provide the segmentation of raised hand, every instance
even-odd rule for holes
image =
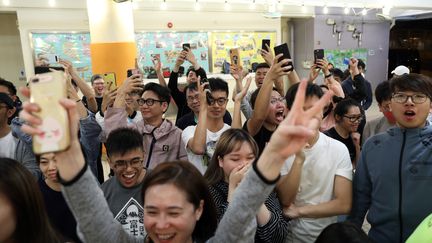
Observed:
[[[318,77],[320,69],[319,71],[317,64],[313,64],[310,69],[309,75],[309,79],[308,82],[314,83],[315,79]]]
[[[243,68],[242,66],[232,65],[231,63],[230,68],[230,73],[233,78],[237,81],[241,81],[244,78],[243,73]]]
[[[269,45],[266,44],[267,50],[262,50],[260,51],[261,55],[267,64],[270,66],[272,65],[274,58],[274,56],[269,46]],[[267,51],[268,50],[270,51]]]
[[[105,90],[101,106],[101,110],[104,114],[107,108],[108,107],[112,106],[114,102],[117,95],[117,89],[112,90],[106,89]],[[111,84],[110,85],[111,87]]]
[[[252,81],[252,77],[250,75],[248,78],[247,76],[246,82],[241,91],[239,92],[233,92],[233,96],[232,98],[234,102],[241,102],[246,95]]]
[[[270,79],[274,81],[277,80],[280,76],[287,75],[289,70],[293,67],[292,66],[288,66],[282,67],[283,65],[288,64],[288,63],[293,60],[288,59],[284,59],[280,62],[278,62],[278,59],[284,55],[282,54],[278,54],[273,60],[273,62],[268,72],[267,71],[266,79],[267,77]]]
[[[350,57],[349,65],[349,69],[352,76],[355,76],[359,74],[360,73],[358,69],[358,61],[357,59],[352,57],[351,59]]]
[[[133,74],[132,76],[128,77],[125,81],[118,89],[118,93],[126,94],[134,91],[140,91],[143,89],[143,85],[142,74]]]

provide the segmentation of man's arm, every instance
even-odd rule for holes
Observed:
[[[372,96],[373,97],[371,85],[367,80],[365,80],[366,94],[366,99],[363,105],[363,109],[366,110],[370,107],[373,101],[373,100]]]
[[[314,205],[307,205],[300,207],[293,205],[285,210],[286,215],[291,218],[320,218],[333,216],[347,214],[350,212],[352,203],[352,184],[350,180],[342,176],[336,175],[334,185],[334,199],[327,202]]]
[[[246,94],[250,86],[252,79],[252,77],[248,77],[245,85],[240,91],[239,93],[237,90],[237,86],[233,93],[234,107],[233,120],[231,128],[237,128],[241,129],[242,127],[241,115],[240,110],[242,100],[243,101]]]
[[[299,151],[296,155],[292,165],[288,174],[281,177],[279,181],[276,186],[276,190],[280,201],[283,207],[289,207],[294,201],[297,194],[300,182],[303,165],[305,158],[303,151]]]
[[[206,83],[202,85],[197,81],[198,90],[200,94],[200,110],[198,118],[198,122],[193,137],[187,141],[187,147],[195,154],[199,155],[203,155],[206,151],[206,144],[207,122],[207,111],[208,109],[206,92],[204,89],[210,84]]]
[[[167,85],[164,77],[162,71],[162,63],[160,61],[160,56],[154,56],[152,62],[153,60],[154,68],[155,72],[156,72],[159,83],[162,86],[167,87]]]
[[[186,56],[186,52],[182,51],[177,58],[176,61],[175,65],[170,75],[168,83],[168,88],[170,89],[172,98],[173,98],[178,108],[179,107],[183,105],[187,103],[186,102],[185,94],[178,89],[178,80],[179,74],[178,74],[180,66],[184,63]]]

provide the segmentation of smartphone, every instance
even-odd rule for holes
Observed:
[[[45,54],[44,56],[48,61],[49,64],[55,64],[59,62],[59,56],[55,54]]]
[[[269,50],[266,45],[268,45],[270,48],[270,39],[262,39],[262,48],[260,49],[264,50],[269,51]]]
[[[316,65],[317,61],[317,60],[322,59],[324,59],[324,49],[315,49],[314,52],[314,62]]]
[[[38,104],[41,110],[35,114],[42,119],[42,124],[37,127],[43,131],[43,134],[33,136],[33,150],[35,154],[40,154],[65,150],[70,146],[70,139],[68,117],[66,110],[59,104],[59,100],[67,97],[66,84],[66,78],[64,72],[47,72],[49,73],[38,74],[30,80],[30,85],[31,94],[30,101]]]
[[[109,91],[116,89],[117,85],[116,84],[116,78],[115,73],[111,72],[109,73],[105,73],[103,74],[104,84],[106,88],[109,88]]]
[[[183,43],[182,47],[183,49],[183,50],[187,51],[191,49],[191,47],[190,43]]]
[[[133,75],[135,74],[139,74],[140,73],[139,69],[128,69],[127,72],[127,76],[128,78]]]
[[[55,70],[64,72],[64,68],[62,67],[55,66],[57,67],[50,66],[36,66],[34,70],[35,70],[35,74],[39,74],[53,72],[49,69],[53,69]]]
[[[274,47],[275,56],[281,54],[283,54],[283,56],[279,58],[278,62],[280,62],[284,59],[291,59],[290,52],[289,54],[289,49],[287,43],[285,43]],[[293,64],[291,60],[289,63],[283,65],[282,67],[288,66],[291,65],[291,68],[287,71],[292,71],[293,69]]]
[[[230,49],[229,51],[231,63],[233,66],[237,66],[237,67],[241,66],[240,53],[239,49],[237,48],[232,48],[234,49]]]

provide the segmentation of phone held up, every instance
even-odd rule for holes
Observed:
[[[183,50],[188,51],[192,48],[191,47],[190,43],[183,43],[182,48]]]
[[[105,87],[111,91],[117,88],[116,79],[115,73],[114,72],[110,72],[108,73],[104,73],[103,75],[104,83]]]
[[[128,69],[127,72],[127,78],[128,78],[135,74],[140,74],[140,73],[139,69]]]
[[[314,52],[314,64],[317,64],[317,60],[321,60],[324,59],[324,49],[315,49]]]
[[[270,39],[262,39],[262,45],[261,49],[264,50],[268,51],[266,52],[271,51],[266,47],[269,46],[270,48]]]
[[[287,43],[285,43],[274,47],[275,56],[280,54],[284,54],[278,60],[278,62],[280,62],[284,59],[291,59],[290,53],[289,50]],[[291,66],[289,70],[287,70],[288,72],[293,70],[293,63],[294,62],[290,61],[286,64],[282,65],[282,67]]]
[[[30,101],[36,103],[41,107],[40,111],[36,113],[42,120],[42,124],[37,127],[43,131],[41,134],[33,136],[33,150],[35,154],[41,154],[51,152],[55,152],[64,150],[68,148],[70,144],[70,139],[68,117],[66,110],[60,105],[59,100],[67,97],[66,84],[66,78],[64,72],[59,72],[57,71],[38,74],[30,80],[30,85],[31,94]]]
[[[234,48],[229,50],[231,65],[232,65],[236,67],[240,67],[241,65],[240,52],[238,48]]]

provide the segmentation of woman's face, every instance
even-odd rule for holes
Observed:
[[[344,116],[340,118],[340,124],[342,128],[351,133],[352,132],[356,132],[361,121],[362,121],[363,117],[359,108],[360,107],[355,106],[351,106],[348,110],[348,111]]]
[[[151,239],[156,243],[192,242],[192,236],[196,223],[201,216],[203,209],[204,201],[201,201],[200,206],[197,208],[187,200],[185,192],[178,189],[174,184],[162,184],[158,185],[153,185],[146,190],[144,198],[144,226]]]
[[[225,177],[225,178],[229,178],[229,176],[232,170],[237,167],[246,164],[252,163],[255,158],[255,156],[253,150],[251,146],[248,142],[245,141],[240,143],[235,146],[233,151],[227,154],[220,158],[219,159],[219,166],[223,169]]]
[[[53,182],[57,182],[57,170],[55,154],[53,153],[49,153],[41,155],[40,159],[40,163],[39,166],[41,171],[46,179],[51,181]]]
[[[16,228],[16,217],[13,206],[9,200],[4,194],[0,192],[0,242],[6,242],[10,241]]]

